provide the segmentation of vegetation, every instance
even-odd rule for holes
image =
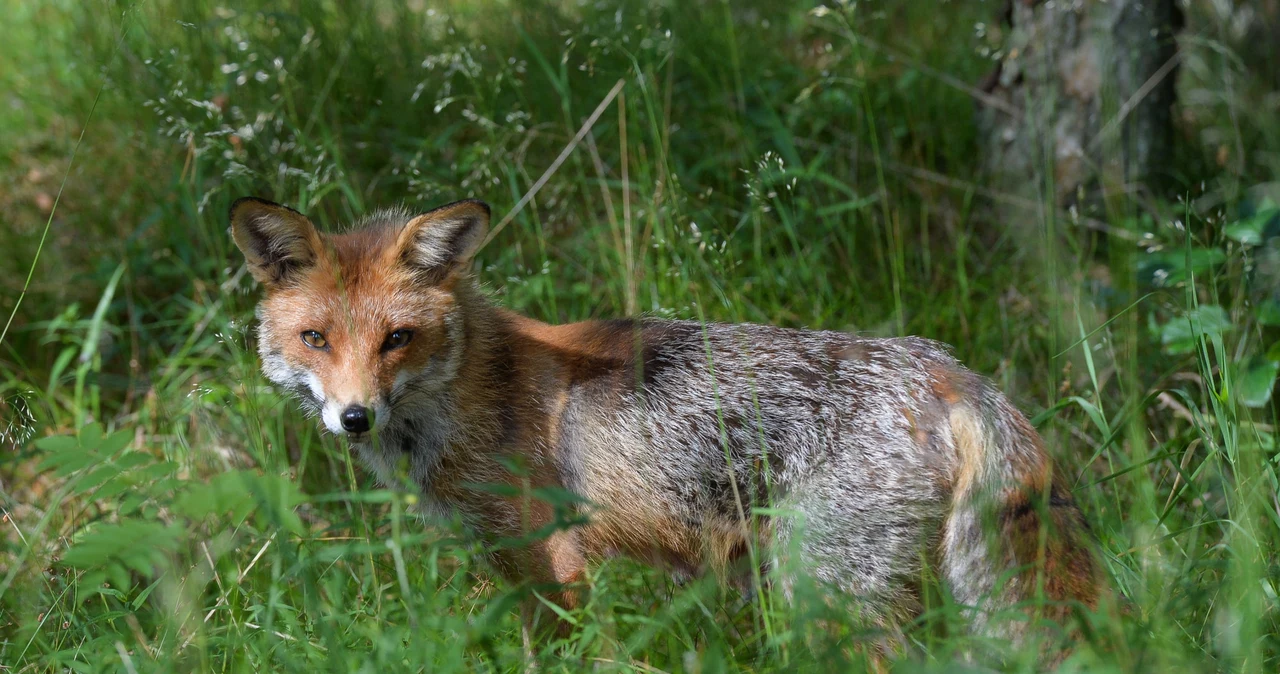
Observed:
[[[1280,473],[1273,388],[1280,361],[1280,124],[1277,63],[1250,43],[1275,7],[1189,0],[1178,87],[1175,194],[1123,193],[1062,213],[1045,203],[1010,221],[982,171],[973,90],[1002,48],[995,3],[881,2],[642,2],[267,2],[6,0],[0,77],[0,359],[0,672],[524,671],[517,604],[530,591],[489,575],[457,522],[422,522],[406,489],[378,489],[341,442],[323,433],[260,377],[252,343],[254,288],[226,230],[230,200],[250,193],[290,204],[332,229],[375,207],[402,202],[418,210],[468,196],[491,202],[498,225],[477,270],[499,303],[551,322],[634,314],[842,329],[873,335],[917,334],[949,342],[969,367],[992,376],[1044,433],[1093,527],[1111,581],[1130,601],[1123,618],[1089,615],[1065,667],[1091,671],[1276,671],[1280,666]],[[682,584],[637,562],[613,560],[593,570],[590,603],[564,616],[575,628],[564,640],[534,644],[542,670],[648,672],[939,670],[959,667],[965,654],[997,652],[1006,670],[1034,669],[1034,646],[1019,651],[965,631],[963,612],[927,577],[928,611],[895,638],[861,626],[815,591],[747,599],[707,578]],[[887,640],[897,645],[879,664],[871,658]]]

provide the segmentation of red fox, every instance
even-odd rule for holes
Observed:
[[[991,612],[1037,596],[1047,597],[1056,618],[1066,619],[1073,605],[1097,605],[1101,578],[1081,515],[1032,426],[991,383],[961,366],[942,344],[921,338],[863,339],[842,333],[642,318],[549,325],[497,307],[481,292],[469,269],[488,228],[490,208],[480,201],[459,201],[416,216],[400,210],[379,212],[346,234],[322,234],[299,212],[267,201],[244,197],[230,208],[231,231],[252,275],[266,290],[258,309],[258,344],[265,376],[290,392],[333,433],[346,437],[379,479],[391,484],[403,462],[427,507],[455,512],[482,534],[505,539],[528,537],[528,545],[498,547],[491,561],[507,577],[558,587],[553,600],[572,608],[588,562],[623,553],[685,573],[740,571],[751,550],[769,551],[755,561],[767,573],[791,554],[808,574],[854,597],[861,616],[888,624],[910,619],[921,609],[919,582],[925,563],[937,570],[953,595],[982,625]],[[509,491],[475,489],[481,483],[564,490],[581,499],[582,522],[556,530],[554,505]]]

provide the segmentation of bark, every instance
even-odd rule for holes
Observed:
[[[1173,140],[1172,108],[1175,98],[1176,45],[1173,37],[1182,20],[1174,0],[1011,0],[1006,10],[1002,60],[983,88],[1006,106],[985,104],[978,114],[984,141],[984,165],[995,189],[1013,196],[1043,204],[1051,200],[1056,207],[1096,205],[1100,196],[1147,190],[1161,194],[1167,183]]]

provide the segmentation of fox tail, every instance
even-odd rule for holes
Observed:
[[[975,376],[969,383],[969,394],[951,408],[949,421],[958,462],[951,507],[942,540],[942,571],[957,601],[974,609],[975,628],[1017,640],[1025,629],[1026,620],[991,621],[996,612],[1014,607],[1037,611],[1041,616],[1064,623],[1081,604],[1096,609],[1102,585],[1099,568],[1091,547],[1091,535],[1063,480],[1052,475],[1052,466],[1040,438],[1027,420],[990,384]]]

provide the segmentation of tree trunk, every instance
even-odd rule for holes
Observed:
[[[1167,183],[1173,137],[1172,112],[1177,55],[1174,35],[1182,20],[1174,0],[1011,0],[1006,10],[1001,59],[997,70],[982,87],[994,98],[978,113],[984,142],[984,164],[994,189],[1010,197],[1005,203],[1093,209],[1105,198],[1137,191],[1161,194]]]

